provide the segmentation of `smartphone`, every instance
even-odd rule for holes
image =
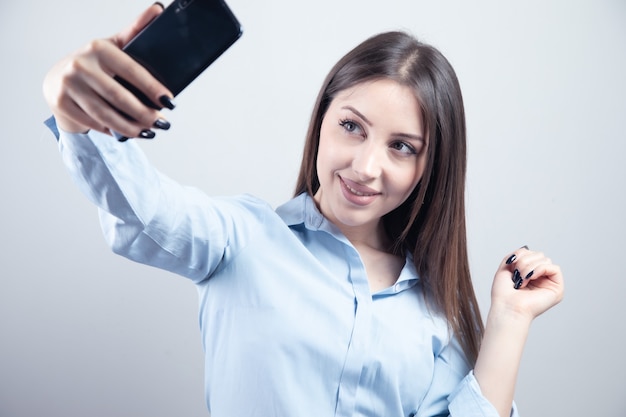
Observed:
[[[124,51],[144,67],[176,96],[206,69],[212,63],[242,36],[242,27],[224,0],[174,0],[162,13],[151,22],[124,47]],[[146,105],[158,109],[162,107],[155,103],[132,85],[120,77],[115,78],[131,91]]]

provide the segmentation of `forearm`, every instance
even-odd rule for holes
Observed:
[[[77,135],[60,132],[59,144],[63,160],[75,184],[100,210],[101,225],[105,239],[113,251],[132,260],[175,272],[199,280],[207,274],[201,255],[206,256],[206,250],[190,243],[198,241],[207,241],[204,237],[198,237],[200,226],[191,227],[191,220],[185,214],[185,197],[181,187],[157,172],[134,142],[120,144],[113,138],[93,131],[88,135]]]
[[[112,137],[95,132],[88,136],[60,132],[59,145],[62,158],[73,180],[81,190],[95,205],[127,224],[141,227],[151,219],[159,207],[160,183],[159,175],[135,143],[119,144]]]
[[[224,258],[225,248],[229,248],[230,253],[236,253],[234,241],[245,243],[248,237],[257,233],[256,228],[264,223],[263,216],[268,212],[274,212],[267,204],[253,197],[241,198],[210,198],[198,189],[183,186],[160,173],[150,164],[145,155],[133,141],[121,144],[111,137],[93,131],[88,135],[68,134],[62,131],[59,144],[63,159],[74,181],[82,191],[100,210],[102,227],[105,238],[113,251],[134,261],[150,265],[176,273],[198,282],[210,275]],[[49,121],[48,126],[57,134],[53,121]]]
[[[523,315],[496,309],[492,307],[488,315],[483,339],[475,367],[474,373],[483,394],[494,406],[498,411],[499,415],[503,417],[510,415],[518,372],[531,321]]]

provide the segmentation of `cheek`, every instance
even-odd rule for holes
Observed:
[[[322,136],[320,139],[318,147],[316,164],[318,172],[318,175],[325,175],[325,169],[328,164],[328,158],[329,154],[327,142]]]
[[[417,163],[412,169],[410,174],[404,176],[405,179],[406,180],[398,183],[399,189],[401,188],[405,197],[409,196],[420,182],[425,170],[425,161],[420,159]]]
[[[427,163],[427,154],[426,149],[424,149],[419,156],[418,160],[417,160],[414,178],[415,185],[417,185],[421,180],[425,172]]]
[[[318,148],[316,165],[318,169],[318,173],[326,174],[328,170],[333,168],[337,163],[338,157],[339,159],[340,150],[336,145],[335,147],[336,142],[331,134],[325,131],[323,126],[320,132],[320,138]]]
[[[403,198],[404,199],[408,198],[413,191],[417,185],[419,181],[418,179],[417,181],[413,178],[410,179],[412,180],[406,182],[401,186]]]

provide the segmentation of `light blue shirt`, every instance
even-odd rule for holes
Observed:
[[[180,185],[155,170],[134,141],[119,143],[110,137],[94,132],[85,135],[57,132],[52,119],[48,123],[57,135],[63,159],[78,187],[99,207],[104,236],[114,251],[133,260],[177,273],[192,280],[198,288],[200,325],[205,356],[206,401],[212,417],[254,416],[267,417],[386,416],[497,416],[497,412],[483,396],[456,338],[451,335],[445,319],[428,308],[420,281],[409,255],[394,286],[372,294],[361,258],[351,243],[320,213],[311,197],[303,193],[274,211],[268,204],[250,195],[211,198],[196,189]]]

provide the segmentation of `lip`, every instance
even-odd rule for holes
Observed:
[[[359,206],[364,206],[372,203],[381,193],[371,188],[339,176],[339,180],[341,185],[341,189],[344,196],[349,202]]]

